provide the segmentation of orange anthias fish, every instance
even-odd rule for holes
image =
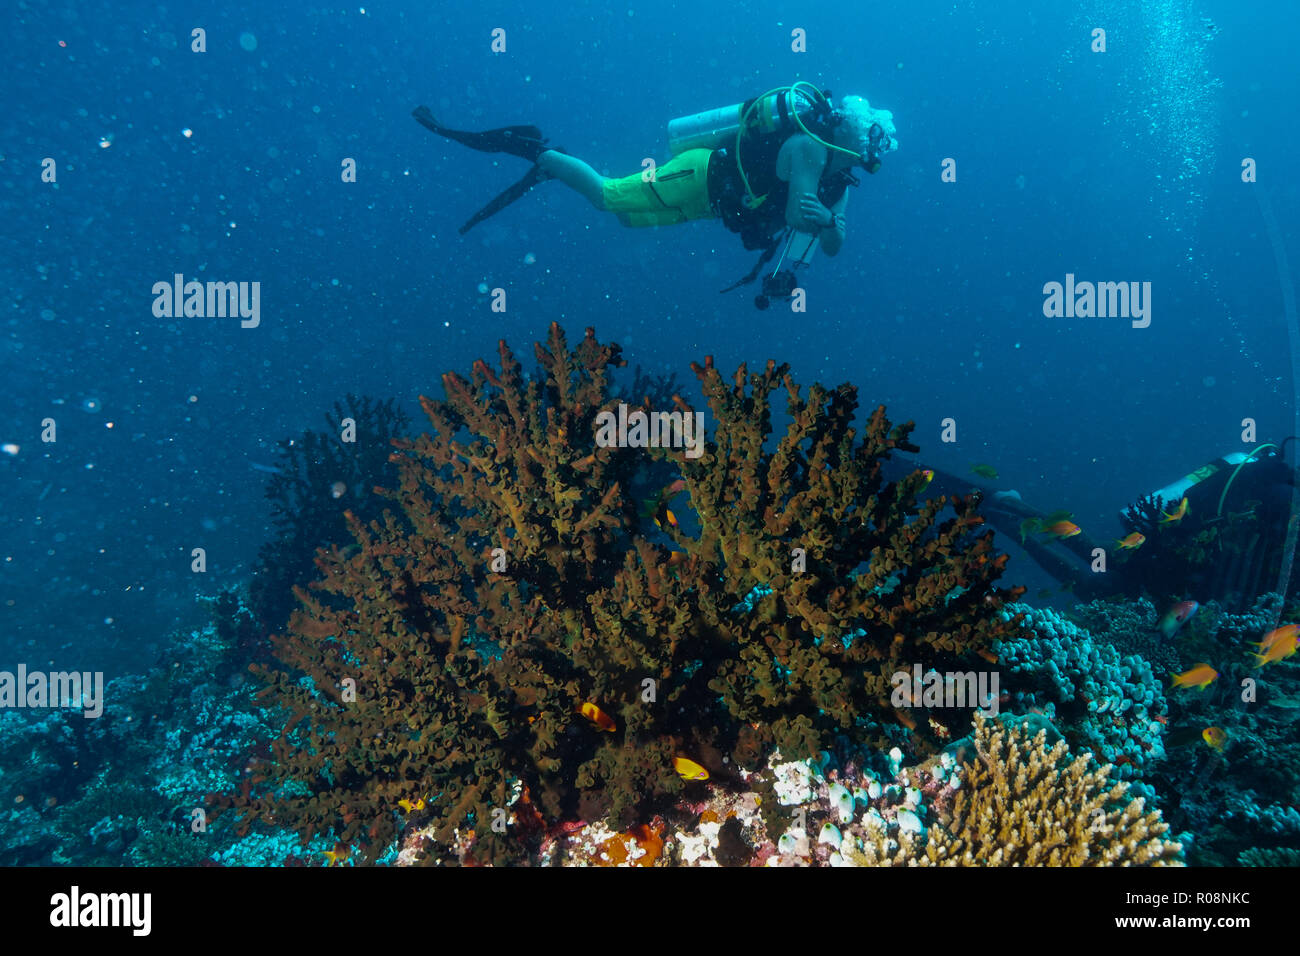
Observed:
[[[1222,752],[1227,740],[1227,734],[1223,729],[1217,726],[1211,726],[1204,729],[1202,733],[1202,738],[1208,746],[1217,752]]]
[[[1171,686],[1175,688],[1181,687],[1186,688],[1196,687],[1203,690],[1218,677],[1218,672],[1207,664],[1202,663],[1185,672],[1175,675]]]
[[[581,705],[579,712],[601,731],[612,732],[616,730],[616,723],[595,704],[591,702],[586,702]]]
[[[678,756],[674,758],[673,763],[674,770],[686,781],[703,781],[709,779],[709,773],[705,768],[690,759]]]
[[[1298,632],[1300,634],[1300,625],[1293,623],[1278,628],[1265,635],[1262,641],[1253,645],[1267,650],[1280,640],[1295,640]]]
[[[1135,531],[1123,539],[1116,540],[1119,550],[1135,550],[1141,546],[1145,541],[1145,536],[1140,533]]]
[[[1263,650],[1263,654],[1253,654],[1256,659],[1256,668],[1290,657],[1297,652],[1297,641],[1300,629],[1296,624],[1291,624],[1275,630],[1266,635],[1263,641],[1256,644]]]
[[[1041,533],[1051,535],[1060,540],[1066,539],[1072,537],[1081,533],[1081,529],[1071,521],[1063,520],[1041,528]]]
[[[398,806],[404,810],[408,814],[414,811],[424,810],[425,806],[424,798],[420,798],[415,801],[405,799],[398,801]]]
[[[1184,496],[1173,514],[1162,512],[1163,516],[1159,523],[1161,524],[1174,523],[1181,521],[1187,514],[1189,509],[1188,499]]]
[[[670,509],[664,508],[653,516],[654,525],[662,529],[666,525],[674,528],[678,527],[678,522],[673,512]]]

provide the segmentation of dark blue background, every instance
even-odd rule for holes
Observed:
[[[630,362],[691,377],[686,363],[711,352],[723,367],[775,358],[792,363],[799,381],[856,382],[865,405],[887,402],[895,419],[915,418],[926,463],[964,473],[973,461],[994,464],[1008,487],[1047,509],[1068,508],[1099,538],[1117,530],[1116,509],[1239,444],[1240,419],[1254,416],[1266,441],[1294,432],[1294,380],[1279,275],[1255,193],[1267,192],[1291,263],[1300,262],[1293,226],[1300,204],[1293,175],[1296,7],[1289,2],[815,4],[473,3],[453,11],[417,3],[361,5],[24,4],[6,9],[0,249],[9,299],[0,356],[0,440],[22,445],[18,456],[0,456],[0,616],[2,656],[69,666],[146,663],[176,622],[198,620],[193,596],[242,579],[268,532],[260,472],[277,440],[323,423],[329,404],[349,391],[412,399],[507,339],[526,357],[551,320],[623,343]],[[717,294],[753,264],[734,236],[712,221],[662,230],[629,231],[553,182],[462,239],[455,227],[525,169],[519,160],[475,153],[426,133],[409,116],[419,102],[463,129],[530,122],[607,174],[638,172],[643,156],[667,160],[665,125],[672,117],[727,104],[800,78],[894,110],[902,148],[849,199],[849,238],[840,256],[814,263],[807,314],[754,310],[750,293]],[[244,331],[235,319],[154,319],[151,286],[178,271],[190,278],[262,282],[262,327]],[[1155,316],[1145,331],[1121,319],[1043,319],[1041,286],[1070,272],[1082,279],[1151,281]],[[509,312],[492,314],[479,283],[509,290]],[[190,548],[207,548],[210,574],[200,580],[188,570]],[[960,443],[939,445],[939,421],[957,417]],[[1260,184],[1240,183],[1241,157],[1259,160]],[[43,417],[58,420],[58,444],[38,442]],[[207,28],[208,53],[190,53],[189,30]],[[39,182],[45,156],[58,161],[58,187]],[[807,29],[808,53],[789,52],[791,28]],[[1092,27],[1108,30],[1107,53],[1089,52]],[[490,53],[490,30],[507,29],[508,53]],[[357,159],[358,183],[340,182],[342,158]],[[944,157],[958,160],[958,183],[939,181]]]

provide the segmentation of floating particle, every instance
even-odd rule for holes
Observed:
[[[112,146],[113,139],[111,135],[103,135],[98,142],[101,149],[106,149]]]
[[[192,129],[188,128],[184,128],[181,132],[184,137],[188,139],[192,137],[193,133]]]
[[[17,455],[20,450],[20,446],[15,443],[6,443],[0,446],[0,451],[9,455]]]
[[[86,397],[81,404],[82,410],[89,413],[96,413],[100,411],[102,406],[100,400],[95,397]]]
[[[530,252],[525,255],[523,260],[525,264],[531,265],[536,263],[536,256]]]
[[[480,282],[477,287],[478,294],[487,294],[489,290],[489,285],[485,282]]]
[[[331,494],[334,499],[340,498],[345,494],[347,489],[345,483],[341,481],[335,481],[331,487]]]
[[[256,36],[249,32],[242,32],[239,38],[239,44],[243,50],[251,52],[257,49],[258,43]]]
[[[1202,383],[1206,388],[1215,386],[1216,382],[1216,378],[1211,375],[1203,377]]]

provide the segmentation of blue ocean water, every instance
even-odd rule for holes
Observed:
[[[1242,419],[1256,420],[1261,442],[1296,434],[1296,331],[1286,320],[1299,254],[1300,188],[1288,167],[1300,144],[1294,122],[1296,5],[1218,0],[872,4],[516,3],[201,4],[142,2],[64,4],[28,1],[6,10],[5,110],[0,120],[0,246],[8,294],[0,364],[0,461],[0,649],[5,659],[66,660],[116,673],[150,665],[175,629],[204,619],[194,597],[241,585],[272,528],[263,491],[277,442],[323,424],[331,404],[349,392],[395,398],[419,421],[418,394],[439,394],[441,373],[493,356],[500,337],[525,356],[554,319],[575,339],[588,324],[650,372],[675,372],[697,394],[687,363],[712,354],[723,369],[784,360],[802,382],[856,383],[864,407],[884,402],[895,420],[914,419],[925,465],[967,476],[972,462],[996,467],[998,483],[1049,510],[1064,508],[1101,540],[1122,535],[1116,513],[1131,501],[1242,445]],[[717,221],[631,230],[552,182],[462,237],[456,227],[527,168],[519,158],[474,152],[425,132],[409,115],[422,102],[451,127],[474,130],[527,122],[612,177],[669,158],[665,128],[672,118],[740,101],[797,79],[892,110],[902,147],[849,195],[847,240],[838,257],[819,256],[807,272],[808,311],[755,310],[752,289],[719,294],[755,261]],[[1123,318],[1045,318],[1043,285],[1081,280],[1150,282],[1151,325],[1139,329]],[[260,282],[260,325],[243,329],[238,318],[156,317],[154,283],[187,279]],[[1044,583],[1040,571],[1018,557],[1010,576]],[[191,571],[193,548],[206,549],[205,575]],[[958,441],[940,441],[944,419],[956,419]],[[509,292],[504,314],[480,288]],[[806,31],[807,52],[791,51],[794,29]],[[505,29],[506,52],[492,52],[493,29]],[[1245,159],[1257,163],[1258,182],[1242,182]],[[191,50],[193,29],[205,30],[206,52]],[[356,182],[341,180],[344,160],[356,160]],[[1095,28],[1106,30],[1106,52],[1092,51]]]

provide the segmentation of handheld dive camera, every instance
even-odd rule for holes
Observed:
[[[762,291],[755,299],[755,306],[760,310],[766,310],[773,300],[792,300],[799,285],[797,271],[808,266],[819,243],[818,236],[787,229],[784,247],[775,267],[771,273],[762,277]]]
[[[755,299],[755,306],[760,310],[766,310],[770,305],[773,299],[782,300],[789,300],[793,298],[794,291],[797,287],[797,280],[793,269],[784,269],[762,277],[762,291]]]

